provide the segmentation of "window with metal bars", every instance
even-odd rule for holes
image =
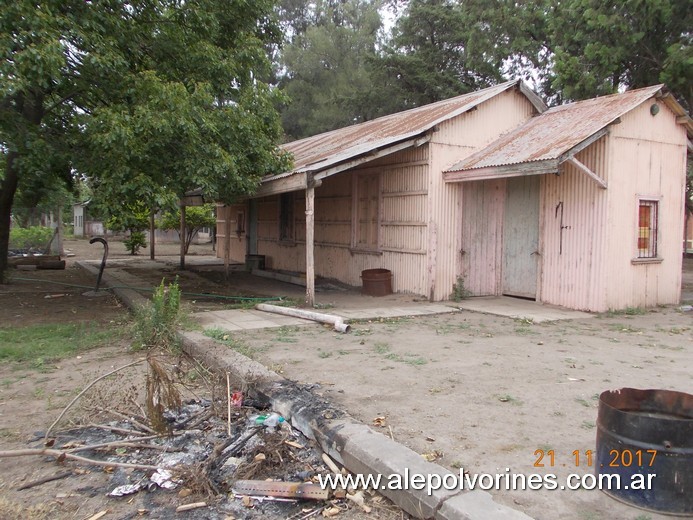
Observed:
[[[652,200],[641,200],[639,201],[638,222],[638,235],[637,240],[638,258],[657,258],[658,224],[658,201]]]

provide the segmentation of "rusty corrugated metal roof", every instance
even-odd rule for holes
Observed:
[[[645,101],[660,92],[664,85],[656,85],[619,94],[610,95],[564,105],[552,108],[506,134],[485,148],[450,167],[447,172],[472,170],[482,168],[495,167],[557,159],[564,154]]]
[[[266,182],[301,172],[316,172],[367,153],[423,134],[439,123],[466,112],[485,101],[503,92],[520,84],[520,80],[514,80],[493,87],[379,118],[370,121],[306,138],[283,145],[283,149],[292,153],[294,158],[294,170],[263,179]]]

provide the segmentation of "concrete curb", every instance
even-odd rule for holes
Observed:
[[[456,491],[417,489],[409,479],[413,474],[446,476],[453,474],[442,466],[425,461],[419,454],[362,424],[343,411],[335,408],[329,401],[269,370],[265,366],[230,349],[198,332],[182,331],[179,335],[184,352],[221,374],[228,373],[235,386],[248,389],[249,395],[267,404],[291,421],[292,426],[317,443],[322,450],[353,473],[383,477],[382,485],[387,485],[389,476],[398,474],[405,489],[383,489],[377,490],[413,517],[421,519],[454,520],[533,520],[523,513],[494,502],[492,496],[484,491],[460,492]],[[103,283],[111,287],[117,296],[130,308],[146,303],[147,298],[133,290],[117,286],[123,283],[104,272]],[[77,261],[79,266],[96,275],[99,267]]]

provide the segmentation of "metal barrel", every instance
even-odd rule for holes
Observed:
[[[605,391],[600,395],[597,425],[595,472],[603,491],[614,498],[644,509],[661,513],[686,516],[693,515],[693,395],[669,390],[644,390],[629,388],[623,388],[618,390]]]

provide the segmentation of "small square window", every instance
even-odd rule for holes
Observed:
[[[637,238],[638,258],[657,258],[658,226],[658,201],[648,200],[639,200],[638,223],[638,234]]]

